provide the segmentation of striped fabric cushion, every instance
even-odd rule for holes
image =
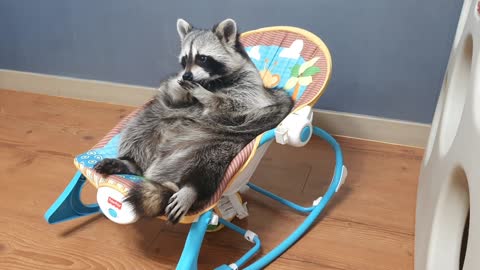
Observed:
[[[295,101],[294,110],[306,105],[313,105],[324,91],[330,77],[331,69],[331,59],[328,49],[322,41],[313,34],[302,29],[291,27],[270,27],[243,33],[241,39],[249,56],[257,67],[266,86],[283,89],[289,93]],[[140,107],[120,122],[100,141],[89,151],[77,156],[74,161],[75,165],[95,187],[107,184],[126,194],[130,188],[143,178],[130,175],[113,175],[105,178],[93,170],[93,166],[102,158],[117,157],[117,150],[121,132],[130,119],[136,115],[144,107]],[[206,207],[202,210],[195,213],[190,213],[185,220],[193,221],[195,216],[214,207],[231,181],[239,175],[254,153],[262,134],[246,146],[231,162],[218,189]]]

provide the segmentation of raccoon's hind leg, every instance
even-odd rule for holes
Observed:
[[[98,162],[94,167],[97,172],[103,175],[122,174],[130,174],[141,175],[142,173],[139,167],[135,164],[133,160],[128,159],[124,158],[115,159],[111,158],[107,158]]]
[[[243,145],[238,142],[232,142],[216,141],[213,143],[206,143],[193,146],[187,149],[182,149],[176,150],[168,156],[155,160],[145,173],[146,180],[139,184],[129,193],[127,201],[131,202],[136,212],[142,215],[151,217],[166,214],[171,222],[175,224],[185,215],[194,210],[198,210],[204,208],[218,189],[218,186],[230,162],[233,158],[241,149]]]
[[[133,187],[129,192],[125,200],[125,201],[130,203],[134,208],[135,212],[140,215],[149,217],[153,217],[164,214],[169,198],[171,198],[173,194],[179,190],[177,185],[172,182],[158,182],[146,180],[141,183]]]
[[[240,149],[242,145],[232,141],[228,142],[216,141],[214,143],[201,145],[192,153],[187,162],[183,163],[186,168],[185,173],[179,183],[180,190],[171,197],[167,206],[165,212],[171,222],[175,224],[185,215],[192,211],[203,209],[210,200],[217,190],[227,168],[230,162]]]
[[[134,187],[129,193],[126,200],[132,204],[136,213],[148,217],[152,217],[165,214],[165,209],[173,195],[180,190],[180,181],[183,177],[186,168],[186,164],[189,164],[187,158],[190,154],[186,148],[174,151],[167,156],[159,157],[149,166],[144,175],[145,180]]]

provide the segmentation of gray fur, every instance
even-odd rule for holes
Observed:
[[[176,75],[162,82],[154,99],[127,126],[123,133],[119,151],[120,163],[102,161],[95,167],[100,173],[109,174],[116,171],[103,163],[125,165],[121,168],[135,168],[130,172],[143,174],[146,180],[134,188],[127,199],[139,214],[151,217],[166,214],[172,223],[177,223],[186,213],[203,208],[215,192],[229,164],[242,148],[262,132],[277,126],[292,108],[292,101],[284,91],[265,88],[257,70],[246,54],[238,39],[237,26],[233,20],[227,19],[211,30],[194,29],[190,24],[181,19],[176,23],[182,45],[180,59],[184,59],[185,68]],[[208,62],[198,62],[201,55],[208,56]],[[192,72],[192,79],[185,80],[184,73]]]

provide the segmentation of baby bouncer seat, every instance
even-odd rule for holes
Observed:
[[[181,219],[179,223],[192,223],[177,269],[196,269],[199,252],[205,233],[226,227],[243,235],[246,239],[254,244],[253,248],[235,262],[219,266],[217,269],[239,269],[260,250],[260,238],[254,232],[240,228],[230,222],[234,217],[241,218],[248,216],[247,209],[238,193],[251,189],[294,209],[299,212],[308,214],[302,224],[278,246],[244,269],[261,269],[277,258],[297,241],[313,224],[332,197],[338,190],[346,178],[346,168],[343,164],[343,159],[340,147],[333,137],[321,129],[312,125],[312,107],[323,93],[330,78],[332,63],[328,48],[317,36],[305,30],[292,27],[269,27],[243,33],[240,38],[249,56],[258,69],[266,87],[280,88],[290,94],[295,103],[291,113],[274,129],[266,131],[251,142],[232,160],[217,190],[205,208],[194,213],[189,213]],[[64,191],[45,214],[45,219],[52,224],[95,213],[100,211],[109,219],[117,223],[126,224],[135,222],[138,218],[132,210],[132,206],[123,201],[128,192],[142,177],[131,175],[112,175],[105,178],[92,168],[99,160],[116,157],[122,129],[129,120],[143,108],[141,106],[120,122],[99,142],[90,150],[75,157],[74,163],[78,171]],[[335,152],[336,160],[332,181],[325,194],[314,201],[311,206],[305,207],[293,203],[249,182],[251,177],[265,152],[274,140],[278,143],[299,147],[306,146],[312,134],[321,137],[329,143]],[[80,192],[86,181],[97,188],[97,205],[84,205],[80,199]]]

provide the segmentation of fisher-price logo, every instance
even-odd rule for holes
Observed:
[[[108,197],[108,203],[112,205],[118,209],[121,210],[122,206],[122,203],[116,200],[111,197]]]

